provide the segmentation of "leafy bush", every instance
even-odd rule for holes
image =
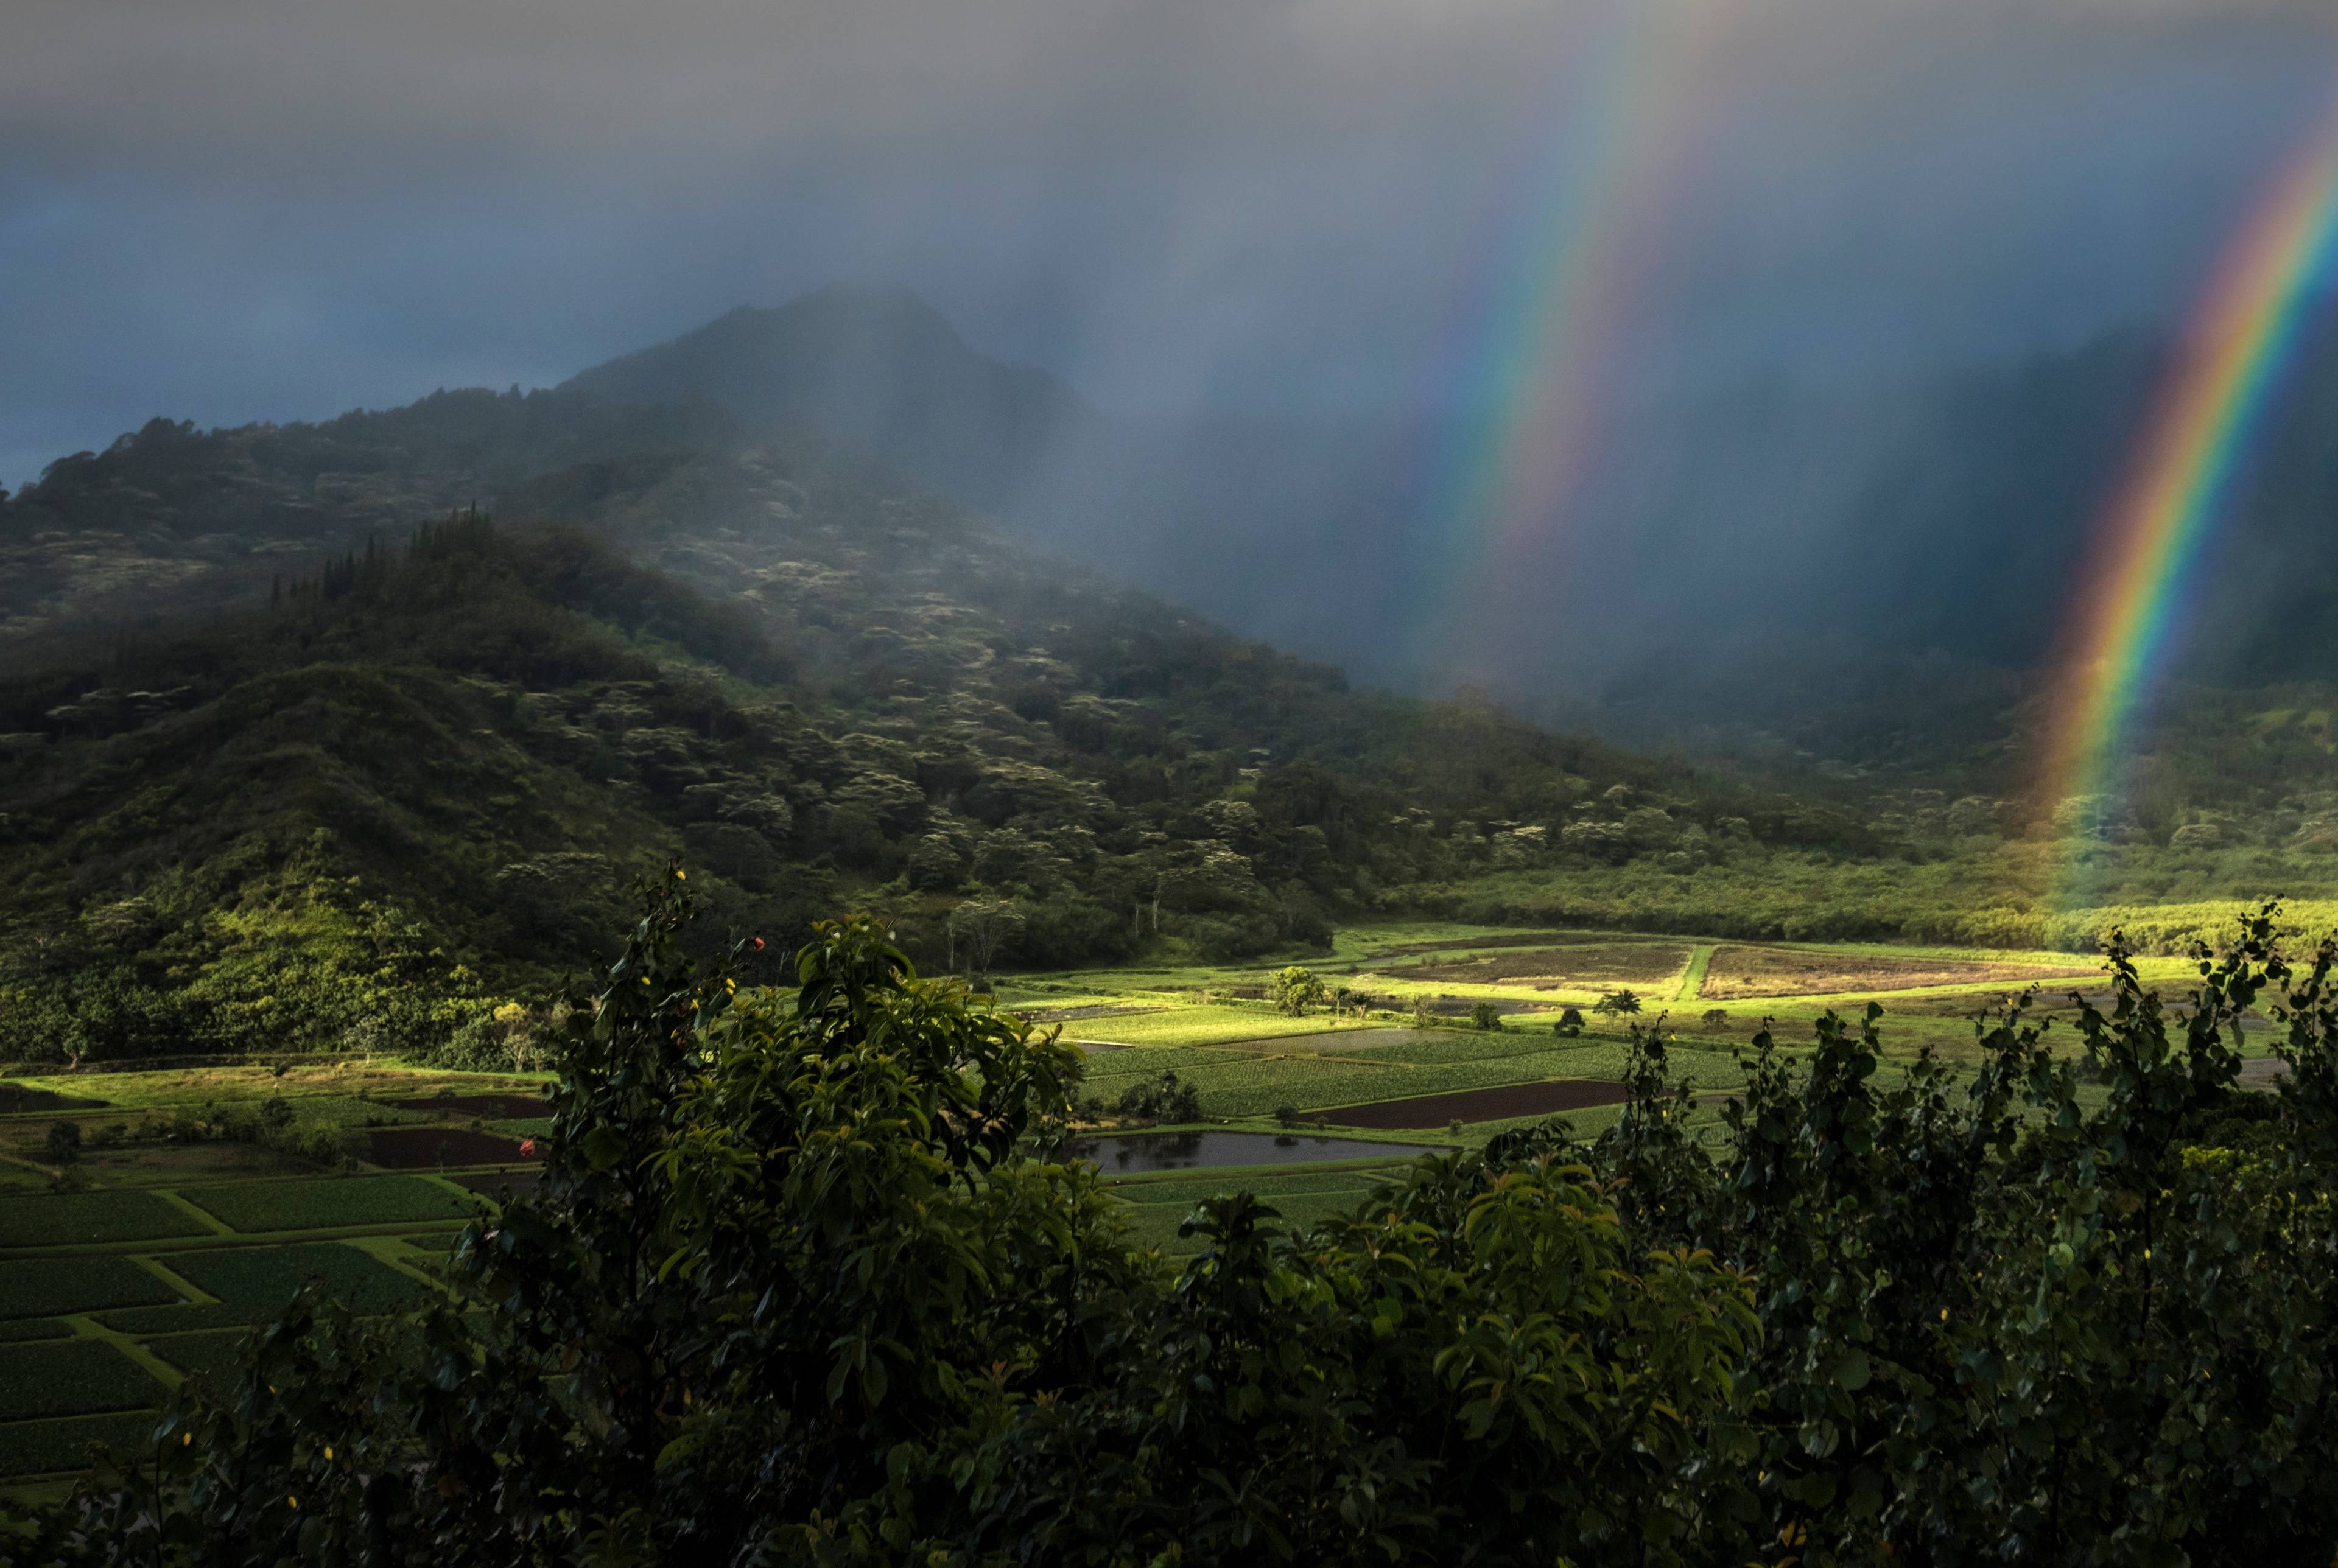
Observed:
[[[1554,1033],[1562,1037],[1574,1037],[1579,1035],[1585,1026],[1584,1015],[1578,1008],[1570,1005],[1564,1008],[1553,1025]]]
[[[1480,1000],[1473,1004],[1470,1015],[1473,1026],[1481,1031],[1493,1031],[1501,1028],[1501,1011],[1498,1004],[1488,1000]]]
[[[1303,1015],[1311,1006],[1321,1004],[1325,999],[1325,987],[1321,979],[1302,965],[1292,965],[1276,974],[1273,984],[1274,997],[1279,1010],[1292,1016]]]
[[[1175,1072],[1164,1072],[1157,1080],[1140,1082],[1124,1092],[1113,1107],[1117,1116],[1145,1122],[1189,1122],[1199,1120],[1202,1114],[1199,1093],[1191,1083],[1182,1083]]]

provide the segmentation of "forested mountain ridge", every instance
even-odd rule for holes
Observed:
[[[320,554],[361,546],[369,534],[402,539],[419,521],[491,498],[501,486],[570,463],[622,461],[630,456],[729,438],[733,422],[702,401],[653,409],[516,390],[503,395],[481,389],[438,392],[398,410],[356,411],[319,424],[252,425],[199,433],[191,424],[158,417],[101,451],[73,454],[50,465],[39,481],[11,499],[0,492],[0,643],[106,617],[121,624],[174,608],[233,603],[316,564]]]
[[[91,602],[68,569],[21,618],[0,691],[0,829],[15,875],[2,891],[7,1051],[121,1056],[300,1044],[427,1048],[541,996],[561,971],[586,963],[628,872],[676,855],[693,868],[721,933],[764,932],[780,950],[816,915],[855,905],[880,911],[923,961],[950,955],[950,914],[970,904],[997,916],[1008,964],[1251,953],[1321,940],[1333,917],[1403,903],[1403,889],[1473,871],[1645,859],[1679,870],[1790,845],[1823,853],[1869,845],[1855,819],[1523,724],[1484,704],[1430,704],[1349,690],[1340,673],[1233,636],[1172,606],[1028,554],[958,511],[818,443],[754,446],[706,407],[624,408],[570,395],[446,394],[408,409],[309,426],[201,434],[160,420],[106,452],[68,461],[0,510],[0,537],[25,550],[67,539],[154,539],[148,560],[225,534],[244,552],[170,579],[191,609],[140,625],[71,613]],[[447,494],[487,495],[498,514],[429,521]],[[369,474],[362,501],[339,505],[323,474]]]

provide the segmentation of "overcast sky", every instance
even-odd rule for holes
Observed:
[[[162,413],[211,425],[400,403],[440,385],[545,383],[747,302],[769,304],[834,279],[903,281],[932,299],[984,349],[1049,367],[1117,413],[1401,411],[1443,395],[1430,368],[1474,329],[1468,301],[1551,181],[1592,165],[1607,116],[1583,108],[1612,61],[1616,0],[10,0],[0,64],[0,482]],[[1986,360],[2176,311],[2252,191],[2338,88],[2330,8],[2221,0],[1628,0],[1725,39],[1696,69],[1632,78],[1677,144],[1638,205],[1625,373],[1636,397],[1777,374],[1852,382]]]

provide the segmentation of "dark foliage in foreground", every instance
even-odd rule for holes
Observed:
[[[397,1328],[354,1323],[311,1299],[256,1337],[239,1386],[170,1410],[153,1440],[39,1520],[36,1563],[2319,1563],[2338,1539],[2338,1439],[2331,1422],[2338,1106],[2338,948],[2295,968],[2271,946],[2269,910],[2171,1011],[2114,955],[2112,1006],[2082,1014],[2083,1058],[2053,1054],[2019,1007],[1983,1027],[1977,1073],[1920,1060],[1897,1087],[1879,1088],[1876,1022],[1823,1021],[1806,1060],[1756,1041],[1750,1087],[1717,1153],[1697,1147],[1654,1035],[1636,1056],[1629,1113],[1589,1146],[1554,1125],[1418,1164],[1351,1216],[1295,1236],[1249,1197],[1207,1202],[1188,1221],[1204,1250],[1177,1273],[1129,1252],[1092,1170],[1042,1160],[1076,1073],[1071,1051],[927,981],[867,922],[828,926],[801,955],[791,1003],[691,970],[676,955],[685,898],[662,887],[567,1055],[542,1192],[467,1232],[454,1256],[460,1301]],[[2275,1099],[2236,1093],[2235,1021],[2254,1005],[2280,1020],[2289,1075]],[[2087,1109],[2081,1072],[2108,1086]]]

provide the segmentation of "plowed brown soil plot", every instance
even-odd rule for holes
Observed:
[[[506,1093],[483,1093],[459,1096],[436,1096],[402,1100],[389,1102],[398,1109],[457,1116],[494,1119],[516,1119],[549,1115],[551,1108],[548,1102],[535,1096]]]
[[[506,1134],[456,1128],[408,1127],[368,1131],[369,1161],[391,1170],[425,1170],[446,1166],[451,1167],[523,1163],[525,1157],[519,1152],[519,1140]]]
[[[1404,978],[1461,984],[1511,984],[1544,989],[1597,989],[1618,985],[1651,985],[1673,978],[1688,960],[1689,949],[1682,945],[1628,944],[1533,949],[1493,956],[1407,965],[1390,972]]]
[[[1444,1126],[1456,1120],[1469,1122],[1558,1112],[1625,1102],[1630,1093],[1619,1083],[1573,1080],[1541,1082],[1460,1092],[1330,1110],[1321,1113],[1331,1124],[1372,1129],[1421,1129]]]
[[[1700,998],[1720,1001],[1769,997],[1901,990],[1935,985],[1987,984],[2017,986],[2056,979],[2086,979],[2089,972],[2078,968],[2062,969],[2041,965],[1860,956],[1765,947],[1723,946],[1714,952],[1699,993]]]

